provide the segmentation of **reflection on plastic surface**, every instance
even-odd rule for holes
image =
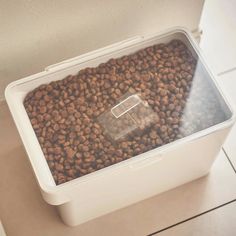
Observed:
[[[149,105],[147,101],[142,98],[142,94],[137,92],[139,88],[129,88],[133,93],[128,92],[118,99],[117,103],[99,116],[97,120],[105,132],[104,132],[111,141],[131,141],[138,136],[145,137],[147,133],[150,137],[150,130],[158,136],[162,137],[163,133],[170,134],[174,131],[176,139],[182,138],[222,122],[230,118],[231,113],[212,81],[207,78],[209,76],[200,60],[198,60],[191,80],[185,88],[187,96],[179,102],[173,108],[173,112],[168,111],[168,106],[162,106],[159,112],[154,111],[155,107],[152,103]],[[170,91],[167,92],[169,104],[172,96]],[[165,119],[159,119],[163,117],[163,110],[165,113]],[[167,140],[173,140],[169,136]],[[155,99],[159,99],[157,95]]]
[[[194,74],[192,81],[191,88],[188,96],[186,100],[186,103],[182,112],[181,119],[181,124],[179,130],[179,132],[183,138],[184,137],[205,129],[222,122],[230,118],[231,113],[227,106],[223,100],[219,92],[211,80],[206,77],[210,77],[209,76],[200,60],[198,62]]]

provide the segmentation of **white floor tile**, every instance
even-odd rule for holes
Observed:
[[[235,225],[236,219],[236,203],[234,202],[232,203],[205,214],[186,222],[164,231],[155,236],[224,236],[222,235],[229,236],[236,236],[236,223]]]

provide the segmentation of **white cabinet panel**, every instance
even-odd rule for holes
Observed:
[[[233,71],[228,73],[227,73],[218,77],[218,82],[220,85],[225,95],[228,99],[231,104],[233,109],[234,109],[234,112],[236,112],[236,70]],[[223,147],[235,168],[236,170],[236,125],[234,125]]]
[[[206,0],[204,6],[203,12],[201,20],[201,26],[203,33],[200,45],[208,61],[210,66],[216,74],[236,67],[236,49],[235,45],[236,39],[236,33],[235,29],[236,21],[236,1],[232,0],[225,1],[219,0]]]

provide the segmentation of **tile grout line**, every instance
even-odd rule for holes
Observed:
[[[232,68],[226,70],[218,73],[217,76],[221,76],[234,71],[235,69],[236,71],[236,67],[232,67]]]
[[[222,151],[223,151],[226,157],[234,171],[236,174],[236,170],[234,166],[227,153],[223,147],[222,146]]]
[[[175,224],[169,226],[153,233],[146,235],[148,236],[152,236],[169,229],[181,224],[185,223],[186,222],[196,218],[200,216],[208,213],[224,206],[232,203],[236,201],[236,199],[233,200],[228,202],[211,209],[210,209],[206,211],[189,218],[188,218],[185,220],[179,222]],[[236,174],[236,170],[229,157],[224,148],[222,146],[222,150],[226,157],[229,163],[233,169]]]
[[[225,203],[213,208],[198,214],[192,217],[188,218],[184,220],[169,226],[160,230],[159,230],[147,235],[148,236],[153,236],[164,231],[174,227],[180,225],[193,219],[198,218],[198,217],[208,213],[212,211],[216,210],[225,206],[234,202],[236,202],[236,199],[230,201],[226,203]]]

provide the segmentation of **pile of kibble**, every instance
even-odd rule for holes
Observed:
[[[56,183],[60,184],[130,158],[137,155],[180,138],[186,134],[180,132],[181,119],[191,87],[196,65],[196,60],[184,44],[178,40],[174,40],[169,43],[150,46],[133,54],[110,60],[94,68],[86,68],[79,71],[77,75],[69,76],[61,80],[39,86],[27,95],[24,101],[24,105]],[[98,122],[98,117],[116,104],[118,99],[128,92],[139,93],[157,115],[157,121],[139,135],[130,135],[115,142],[108,137]]]

